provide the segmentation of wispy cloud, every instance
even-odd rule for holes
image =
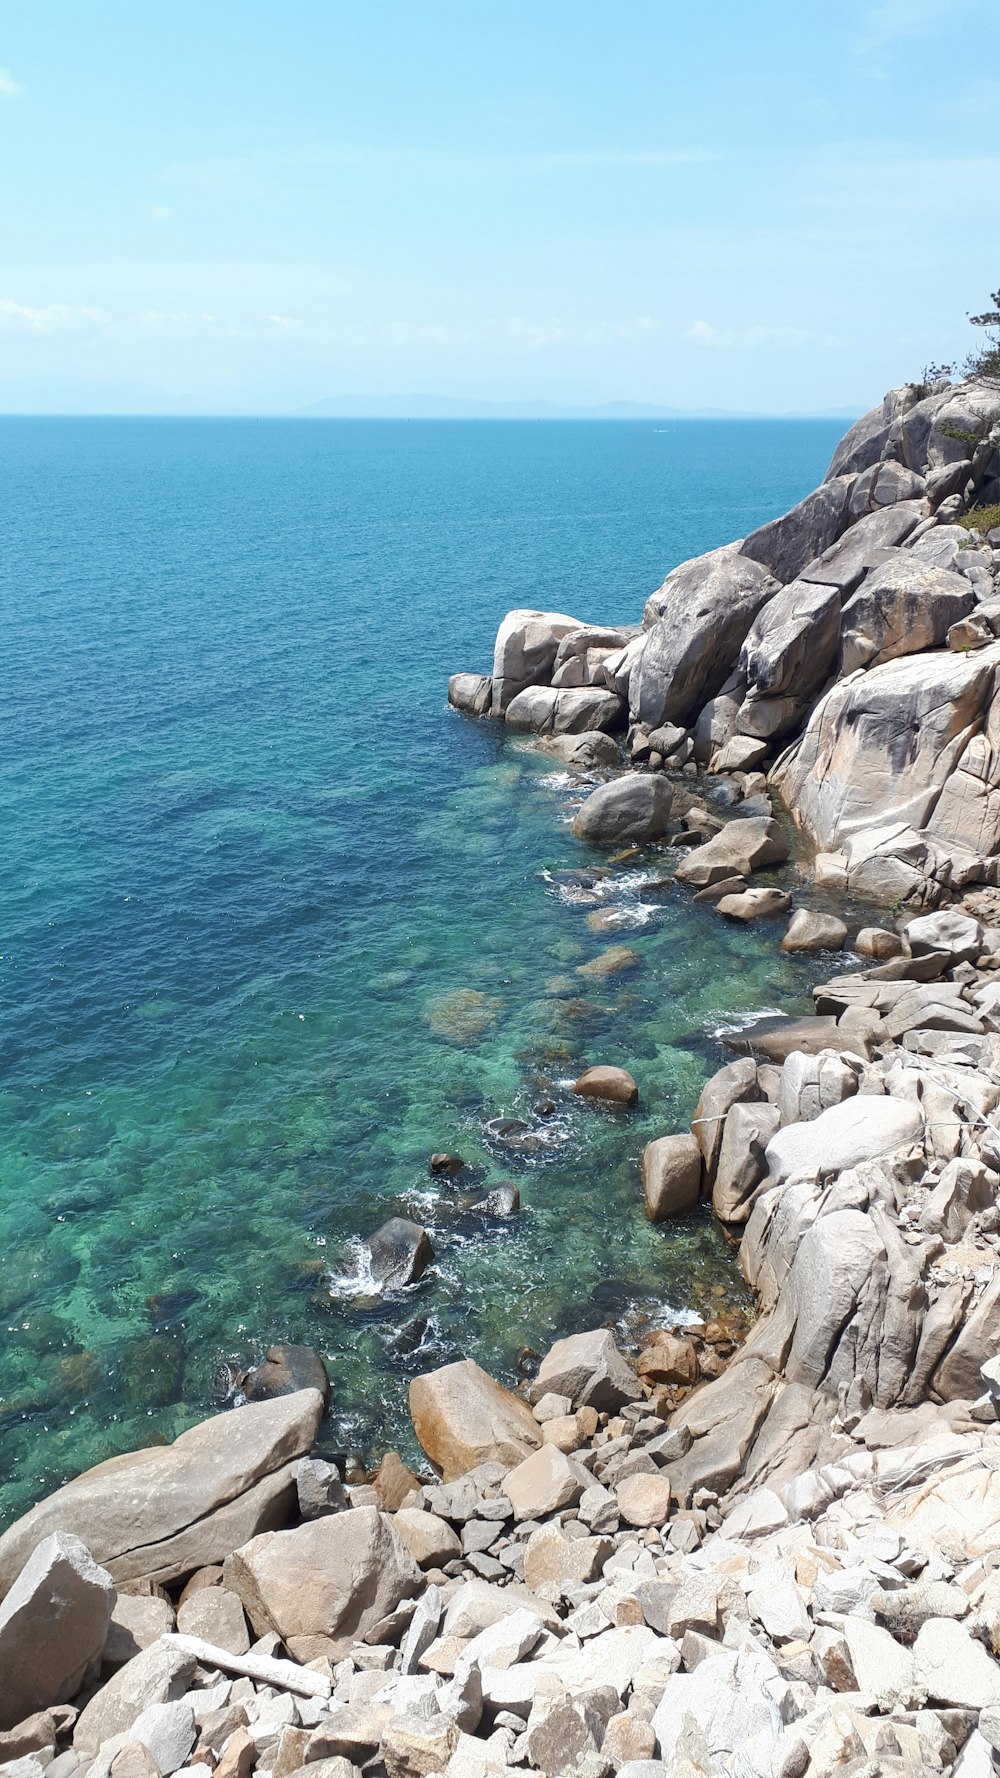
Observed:
[[[863,55],[875,55],[902,40],[926,36],[960,9],[968,0],[881,0],[864,17],[856,47]]]
[[[766,348],[793,351],[809,346],[839,347],[842,343],[837,336],[786,326],[754,326],[742,329],[718,328],[704,321],[697,321],[687,331],[686,338],[694,344],[713,350],[730,351],[750,351]]]
[[[83,330],[93,325],[104,325],[112,318],[103,308],[74,306],[56,303],[39,306],[26,305],[9,299],[0,299],[0,326],[42,333]]]
[[[20,93],[22,89],[20,85],[13,77],[8,69],[0,66],[0,97],[13,97]]]

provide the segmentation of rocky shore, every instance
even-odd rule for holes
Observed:
[[[897,391],[846,435],[821,489],[754,535],[672,571],[633,631],[603,630],[558,613],[513,611],[500,627],[491,675],[459,674],[449,685],[455,707],[534,737],[579,776],[578,838],[613,853],[649,844],[677,849],[676,881],[730,920],[783,917],[786,947],[850,953],[850,966],[817,986],[813,1018],[761,1021],[704,1089],[690,1131],[666,1131],[645,1149],[635,1202],[658,1221],[707,1199],[735,1242],[758,1308],[748,1334],[727,1319],[656,1332],[630,1357],[602,1327],[559,1341],[516,1393],[465,1360],[414,1379],[409,1409],[427,1467],[415,1474],[391,1451],[371,1479],[350,1481],[313,1454],[328,1387],[315,1354],[277,1348],[241,1382],[247,1402],[164,1445],[110,1460],[45,1499],[0,1538],[0,1772],[15,1778],[292,1778],[419,1778],[438,1771],[475,1778],[512,1769],[591,1778],[805,1778],[1000,1771],[1000,740],[1000,532],[981,519],[1000,498],[1000,391],[972,383]],[[818,896],[840,891],[887,904],[885,920],[856,932]],[[636,1087],[622,1070],[592,1068],[577,1089],[629,1105]],[[811,854],[791,865],[783,805]],[[399,1264],[409,1263],[406,1228],[386,1237]]]

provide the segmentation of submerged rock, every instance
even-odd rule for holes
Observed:
[[[330,1398],[330,1380],[323,1360],[315,1350],[304,1345],[281,1344],[269,1347],[262,1361],[247,1372],[240,1382],[247,1401],[257,1402],[295,1393],[304,1389],[316,1389],[320,1394],[326,1407]]]
[[[573,1092],[581,1096],[632,1106],[638,1102],[638,1087],[632,1076],[625,1070],[617,1067],[597,1065],[589,1068],[574,1081]]]

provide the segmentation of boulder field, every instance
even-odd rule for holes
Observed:
[[[960,384],[910,385],[893,391],[845,435],[820,489],[748,536],[680,565],[646,601],[640,627],[608,631],[560,613],[520,610],[507,613],[498,632],[491,675],[458,674],[449,682],[449,700],[464,712],[502,717],[517,731],[556,738],[601,734],[600,754],[571,746],[562,757],[585,772],[628,762],[632,769],[584,799],[573,826],[580,838],[598,846],[653,840],[669,832],[670,806],[644,780],[701,767],[734,777],[736,796],[751,799],[768,785],[817,855],[817,877],[875,901],[933,907],[972,884],[1000,884],[1000,532],[976,527],[1000,501],[1000,387],[972,380]],[[720,910],[739,920],[781,911],[744,901]],[[756,793],[741,782],[751,773],[761,778]]]

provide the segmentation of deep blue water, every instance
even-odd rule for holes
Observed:
[[[614,1315],[698,1307],[731,1271],[721,1238],[704,1217],[655,1231],[639,1215],[636,1158],[649,1136],[686,1124],[702,1080],[720,1058],[713,1031],[726,1017],[803,994],[802,968],[775,954],[773,935],[729,931],[674,889],[641,900],[637,869],[610,886],[627,922],[609,939],[545,882],[542,869],[585,861],[566,824],[573,789],[525,744],[447,710],[448,672],[488,668],[497,621],[513,605],[551,606],[597,622],[638,621],[644,598],[677,561],[735,537],[799,499],[821,477],[841,429],[827,422],[565,424],[1,419],[3,668],[0,680],[0,1311],[6,1331],[0,1382],[0,1520],[109,1451],[171,1435],[212,1408],[215,1371],[281,1337],[317,1344],[336,1379],[330,1445],[403,1436],[405,1381],[414,1371],[469,1351],[508,1376],[517,1349]],[[432,1227],[439,1262],[419,1285],[384,1301],[358,1295],[354,1239],[400,1211]],[[516,1177],[525,1207],[516,1223],[485,1232],[453,1188],[427,1176],[430,1152],[458,1149],[488,1182]],[[641,1082],[641,1112],[627,1119],[569,1101],[564,1083],[590,1060],[626,1061]],[[484,1128],[498,1114],[529,1123],[528,1149],[503,1147]],[[621,975],[578,974],[615,941],[635,954]]]

